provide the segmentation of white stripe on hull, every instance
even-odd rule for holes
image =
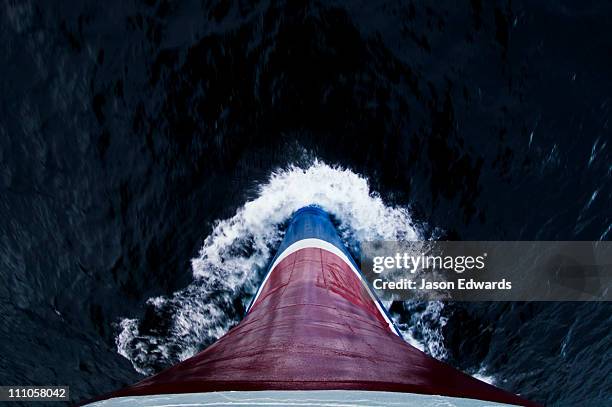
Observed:
[[[371,290],[368,283],[364,280],[360,272],[356,269],[351,260],[347,257],[345,253],[334,245],[322,239],[310,238],[297,241],[286,248],[276,259],[270,268],[259,288],[247,312],[248,313],[257,300],[275,267],[283,260],[290,255],[300,250],[310,248],[316,248],[324,250],[336,255],[342,259],[351,269],[355,273],[366,289],[370,297],[376,306],[379,312],[388,324],[393,333],[400,336],[395,326],[388,316],[386,312],[382,307],[378,299]]]

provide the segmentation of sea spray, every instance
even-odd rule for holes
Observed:
[[[284,234],[284,227],[295,211],[307,205],[317,205],[324,209],[337,221],[340,234],[347,247],[355,248],[357,242],[368,240],[415,240],[421,237],[406,208],[387,206],[376,192],[371,190],[366,178],[349,170],[315,160],[309,166],[293,166],[273,172],[267,182],[258,187],[256,197],[246,203],[230,218],[216,222],[210,235],[206,237],[198,256],[192,260],[193,283],[169,296],[151,298],[147,302],[147,312],[143,320],[127,318],[120,321],[116,344],[119,353],[130,360],[136,370],[144,374],[150,374],[192,356],[222,335],[242,317],[236,305],[246,304],[255,292],[264,272]],[[436,356],[442,354],[434,349],[443,348],[440,334],[420,335],[425,341],[437,343],[422,343],[418,346]],[[414,336],[410,330],[421,329],[417,323],[415,328],[409,328],[409,338]]]

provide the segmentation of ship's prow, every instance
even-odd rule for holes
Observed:
[[[537,405],[517,396],[480,381],[428,356],[405,342],[360,272],[359,268],[343,244],[327,213],[318,207],[305,207],[295,213],[276,255],[243,320],[219,340],[197,355],[156,375],[107,396],[97,403],[108,405],[252,405],[418,405],[483,406],[497,403],[515,405]]]

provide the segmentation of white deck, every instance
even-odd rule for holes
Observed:
[[[366,406],[379,407],[386,406],[429,407],[464,407],[507,406],[509,405],[470,399],[407,393],[360,391],[332,390],[315,390],[311,391],[261,391],[197,393],[175,394],[115,398],[94,403],[88,406],[120,407],[178,407],[219,406],[309,406],[342,407],[361,407]]]

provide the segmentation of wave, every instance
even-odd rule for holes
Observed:
[[[150,374],[192,356],[221,336],[242,317],[242,310],[254,294],[267,266],[283,236],[286,225],[294,212],[304,206],[315,204],[326,210],[336,221],[342,239],[349,249],[355,250],[361,240],[416,240],[420,238],[419,228],[413,222],[407,208],[386,205],[379,194],[371,190],[366,178],[350,170],[315,160],[304,167],[294,165],[273,172],[267,181],[258,187],[256,197],[246,203],[230,218],[216,222],[210,235],[206,237],[198,256],[192,260],[193,282],[187,287],[168,296],[151,298],[146,302],[147,310],[143,319],[126,318],[120,321],[116,343],[118,352],[129,360],[137,371],[143,374]],[[434,356],[443,356],[443,339],[435,327],[422,323],[424,315],[415,312],[414,322],[407,330],[409,338],[421,348]],[[429,306],[429,312],[435,312],[436,304]]]

